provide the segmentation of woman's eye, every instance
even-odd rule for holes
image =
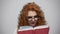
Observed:
[[[31,18],[33,17],[29,17],[27,18]]]
[[[39,18],[39,16],[34,16],[34,18]]]

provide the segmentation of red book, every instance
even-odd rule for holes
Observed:
[[[21,26],[19,30],[18,29],[18,34],[48,34],[49,32],[49,27],[47,25],[43,25],[41,26],[37,26],[33,28],[34,27],[28,26]]]

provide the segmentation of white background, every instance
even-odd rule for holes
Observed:
[[[60,14],[59,16],[60,10],[60,0],[0,0],[0,34],[13,34],[14,30],[15,30],[18,22],[18,15],[20,12],[23,6],[29,2],[36,2],[36,4],[38,4],[44,12],[45,16],[47,22],[50,27],[50,29],[49,34],[60,34]]]

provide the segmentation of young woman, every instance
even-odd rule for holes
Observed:
[[[46,25],[45,16],[44,18],[44,13],[38,5],[33,2],[31,3],[29,3],[25,5],[19,15],[18,22],[18,26],[17,31],[19,30],[21,26],[30,26],[34,27],[42,25]],[[18,34],[19,33],[17,33],[17,34]]]

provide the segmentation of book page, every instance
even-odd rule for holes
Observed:
[[[48,25],[40,25],[42,26],[37,26],[33,28],[32,26],[21,26],[19,30],[17,31],[22,31],[31,30],[40,29],[44,28],[48,28]]]
[[[33,27],[31,26],[21,26],[19,30],[17,31],[24,31],[29,30],[33,30]]]
[[[33,28],[36,29],[48,28],[48,25],[40,25],[42,26],[37,26]]]

